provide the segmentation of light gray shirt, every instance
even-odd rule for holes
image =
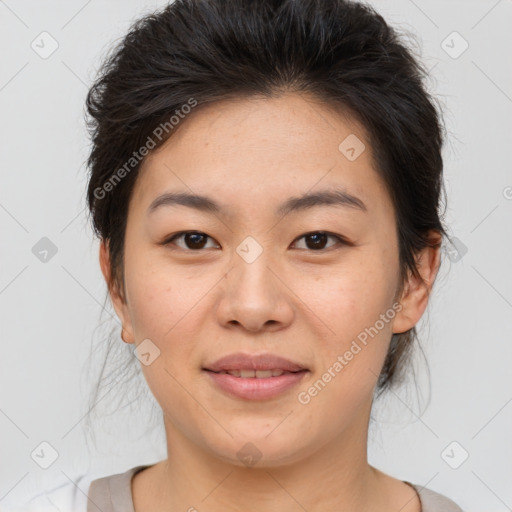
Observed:
[[[130,469],[123,473],[112,475],[97,479],[92,481],[89,488],[87,512],[134,512],[134,507],[131,489],[131,481],[134,475],[139,471],[150,466],[147,465],[141,465]],[[461,508],[455,503],[446,497],[429,489],[405,481],[417,491],[421,504],[421,512],[463,512]]]

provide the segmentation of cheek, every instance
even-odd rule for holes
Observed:
[[[186,406],[186,398],[181,387],[177,382],[184,382],[184,377],[180,374],[185,370],[194,350],[193,326],[198,324],[194,320],[202,304],[197,304],[199,297],[204,294],[204,284],[181,273],[169,272],[169,268],[157,258],[132,250],[125,262],[127,291],[130,307],[130,314],[136,342],[148,339],[158,348],[159,354],[148,366],[141,362],[140,366],[148,385],[159,404],[166,410],[178,404]]]
[[[393,276],[388,270],[390,266],[386,265],[374,258],[360,259],[353,264],[346,266],[321,277],[312,277],[303,281],[303,285],[300,295],[307,298],[306,305],[322,319],[329,328],[328,331],[336,343],[356,337],[361,332],[375,324],[379,317],[391,307],[395,282]],[[390,325],[386,324],[387,331],[391,329]]]
[[[335,396],[335,403],[346,405],[371,393],[385,358],[392,333],[392,320],[396,311],[392,308],[394,293],[394,274],[389,270],[393,268],[380,258],[360,259],[359,262],[339,272],[335,278],[320,280],[310,287],[308,305],[325,323],[328,327],[319,347],[321,358],[320,366],[317,371],[322,381],[334,383],[325,385],[332,391],[325,393],[324,398],[328,407],[327,396],[332,392]]]
[[[169,265],[165,258],[141,251],[132,251],[126,260],[126,280],[127,292],[130,303],[130,313],[136,342],[149,338],[159,349],[162,357],[159,362],[171,370],[180,372],[187,366],[183,363],[197,359],[196,353],[199,349],[201,326],[211,320],[212,309],[208,293],[219,280],[219,276],[206,268],[203,272],[200,268],[181,268]],[[153,367],[147,366],[144,371],[151,372]]]
[[[165,266],[161,265],[153,258],[141,251],[132,250],[126,252],[125,271],[126,286],[130,309],[132,324],[137,342],[147,338],[151,339],[154,343],[160,346],[166,333],[168,333],[184,314],[186,303],[185,298],[187,287],[182,284],[175,274],[166,272]]]

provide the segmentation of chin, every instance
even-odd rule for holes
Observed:
[[[300,436],[295,437],[283,428],[281,435],[277,435],[277,429],[268,436],[266,431],[271,432],[272,429],[265,429],[264,434],[261,428],[255,431],[248,429],[242,434],[235,434],[233,438],[223,440],[222,446],[208,443],[211,451],[220,459],[227,463],[241,467],[253,468],[276,467],[283,466],[297,462],[307,455],[307,448],[297,444],[299,440],[304,442],[304,438]],[[316,451],[311,446],[311,452]]]

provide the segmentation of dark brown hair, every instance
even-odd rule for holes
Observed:
[[[168,124],[172,114],[181,117],[183,106],[195,102],[196,108],[220,100],[253,95],[273,97],[287,91],[311,94],[323,103],[354,116],[367,131],[376,169],[386,185],[395,208],[402,284],[410,274],[420,279],[415,260],[416,252],[435,243],[428,235],[431,229],[446,237],[439,212],[443,164],[441,153],[444,135],[441,123],[442,117],[423,83],[428,74],[395,30],[370,6],[344,0],[177,0],[161,10],[138,19],[105,61],[98,78],[87,95],[88,125],[93,143],[88,163],[89,168],[88,203],[96,235],[107,241],[112,268],[110,285],[124,295],[123,252],[128,208],[141,160],[131,160],[151,139],[155,148],[172,136],[173,128],[161,134],[157,127]],[[401,379],[407,357],[416,335],[414,328],[407,332],[393,335],[377,388],[380,392]]]

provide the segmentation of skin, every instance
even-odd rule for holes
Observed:
[[[123,325],[125,342],[137,345],[148,337],[161,353],[149,366],[141,365],[146,381],[163,411],[169,458],[137,474],[131,483],[136,512],[187,510],[230,511],[385,511],[420,512],[420,502],[413,488],[367,464],[367,434],[374,389],[393,333],[405,332],[416,324],[424,313],[439,264],[439,249],[427,248],[418,255],[418,268],[425,283],[410,277],[400,297],[398,246],[395,215],[391,200],[373,165],[371,149],[361,125],[305,94],[288,93],[272,98],[257,98],[222,101],[191,112],[164,145],[145,159],[129,205],[125,245],[125,298],[114,285],[110,290],[113,305]],[[256,402],[231,397],[214,387],[202,367],[224,355],[239,351],[251,354],[269,352],[291,359],[310,369],[299,386],[271,399]],[[317,381],[358,336],[399,300],[402,308],[308,404],[301,404],[296,396]],[[345,206],[323,205],[277,217],[273,210],[291,196],[341,187],[364,201],[368,212]],[[148,207],[157,196],[168,191],[189,192],[209,196],[226,208],[226,214],[213,214],[178,205],[161,207],[148,216]],[[350,161],[337,148],[349,134],[355,134],[367,147],[356,160]],[[235,250],[248,235],[255,238],[263,250],[252,264],[243,260]],[[262,457],[250,468],[236,454],[248,442],[254,443]],[[322,230],[348,239],[350,246],[329,237],[318,250],[305,234]],[[172,234],[189,230],[206,233],[202,249],[184,237],[162,245]],[[100,244],[100,264],[107,283],[112,283],[106,244]]]

